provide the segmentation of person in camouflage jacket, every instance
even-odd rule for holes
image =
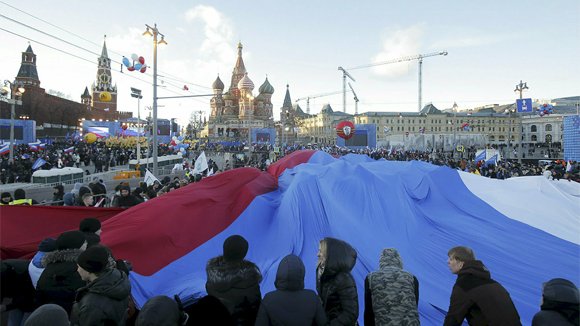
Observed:
[[[365,278],[365,302],[364,319],[365,325],[420,325],[417,306],[419,297],[419,284],[417,278],[410,273],[404,270],[402,260],[397,250],[393,248],[388,248],[383,250],[379,261],[379,270],[371,273]]]

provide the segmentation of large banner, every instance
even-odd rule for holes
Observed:
[[[38,245],[44,238],[49,237],[57,238],[63,232],[71,230],[78,230],[80,221],[86,218],[91,217],[98,218],[102,223],[125,209],[115,208],[96,208],[45,206],[10,206],[4,205],[0,207],[0,239],[1,259],[22,258],[30,258],[36,253]]]

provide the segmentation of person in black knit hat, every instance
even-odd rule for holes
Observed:
[[[13,200],[12,195],[8,192],[2,192],[1,196],[0,197],[0,205],[9,205],[9,203]]]
[[[223,255],[210,259],[207,264],[206,269],[207,276],[206,289],[208,295],[218,298],[226,307],[234,320],[236,325],[254,325],[261,300],[261,294],[259,284],[262,278],[259,268],[253,263],[244,259],[248,251],[248,243],[241,235],[233,235],[226,239],[223,245]]]
[[[87,282],[86,286],[78,289],[72,310],[71,317],[71,325],[125,325],[126,316],[131,288],[129,280],[126,274],[115,268],[111,268],[109,263],[110,251],[108,248],[101,245],[96,245],[88,249],[79,255],[77,262],[78,266],[77,271],[83,281]]]
[[[102,231],[101,222],[96,218],[86,218],[81,221],[79,226],[79,230],[84,233],[87,241],[87,247],[91,247],[100,243],[100,235]]]

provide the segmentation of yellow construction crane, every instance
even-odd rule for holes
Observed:
[[[445,51],[441,51],[425,54],[413,55],[376,63],[357,66],[345,69],[346,68],[338,67],[338,71],[339,70],[343,72],[343,111],[346,112],[346,79],[347,77],[354,81],[355,81],[353,77],[348,73],[348,70],[351,70],[367,68],[382,65],[418,60],[419,69],[418,70],[418,75],[419,79],[418,84],[419,89],[418,92],[418,111],[421,111],[422,107],[422,67],[423,59],[428,57],[439,56],[447,56],[449,52]]]

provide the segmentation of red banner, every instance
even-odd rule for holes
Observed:
[[[62,232],[73,230],[78,230],[80,221],[85,218],[92,217],[97,218],[102,222],[123,211],[123,209],[117,208],[99,208],[44,206],[10,206],[4,205],[0,207],[0,239],[1,259],[22,258],[31,258],[37,251],[38,245],[44,238],[49,237],[57,238]]]

